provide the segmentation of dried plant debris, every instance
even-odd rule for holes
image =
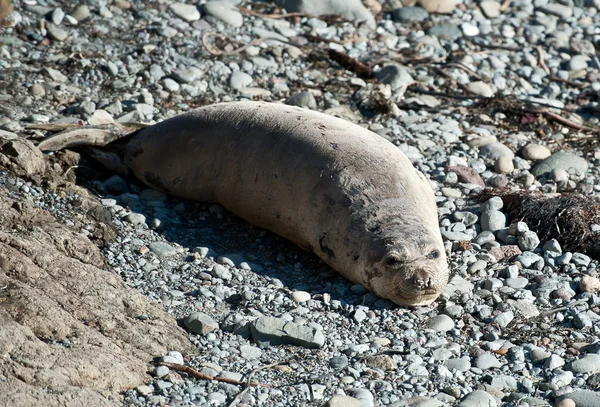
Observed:
[[[600,232],[595,230],[595,225],[600,225],[600,200],[589,196],[571,193],[554,194],[550,195],[533,192],[520,191],[514,192],[487,189],[477,195],[478,199],[483,201],[495,196],[500,196],[504,203],[504,210],[510,217],[512,222],[523,221],[543,240],[555,239],[559,241],[563,248],[569,251],[584,253],[596,259],[600,259]]]
[[[3,26],[4,27],[8,27],[12,26],[12,20],[10,17],[11,11],[12,13],[12,8],[11,1],[9,0],[0,0],[0,32]]]
[[[355,73],[359,77],[363,79],[369,79],[373,77],[373,73],[372,68],[368,65],[342,52],[333,49],[329,49],[328,54],[331,59],[339,64],[344,68]]]

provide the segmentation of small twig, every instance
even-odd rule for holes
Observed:
[[[504,1],[501,6],[500,9],[501,12],[505,12],[510,6],[512,2],[512,0],[504,0]]]
[[[500,49],[509,51],[518,52],[522,50],[519,48],[514,47],[506,45],[498,44],[487,44],[482,41],[475,40],[471,40],[474,44],[483,48],[492,49]]]
[[[279,362],[259,367],[253,370],[248,376],[245,389],[240,392],[234,399],[230,404],[229,407],[235,407],[243,397],[248,391],[251,385],[250,381],[257,372],[277,366],[289,363],[290,362]]]
[[[581,299],[583,300],[578,300],[572,303],[562,307],[556,308],[543,312],[543,315],[549,315],[553,314],[557,312],[568,310],[573,307],[583,304],[587,303],[589,301],[586,299]]]
[[[544,52],[542,47],[540,46],[542,45],[538,45],[536,48],[537,51],[539,56],[539,64],[546,73],[548,75],[552,74],[551,73],[550,69],[548,67],[545,62],[544,57]]]
[[[333,43],[341,45],[357,41],[358,37],[358,29],[360,25],[360,24],[356,25],[356,23],[354,27],[355,29],[353,34],[352,37],[341,40],[337,40],[329,39],[319,36],[310,34],[301,34],[301,36],[305,37],[305,38],[328,43]]]
[[[250,383],[250,378],[245,382],[239,381],[234,379],[223,377],[219,377],[203,374],[196,370],[188,366],[174,363],[161,362],[160,365],[168,367],[170,369],[188,374],[189,376],[197,379],[214,381],[223,382],[231,384],[238,385],[246,387],[269,387],[269,385],[257,383]]]
[[[469,94],[472,94],[480,97],[482,95],[479,95],[471,90],[465,85],[457,81],[450,75],[444,71],[440,68],[434,66],[430,66],[433,70],[446,78],[451,80],[456,83],[456,84],[460,89]]]
[[[515,100],[525,104],[531,104],[558,110],[570,113],[576,113],[577,111],[572,109],[561,107],[555,106],[541,101],[537,101],[525,99],[516,98],[512,100]]]
[[[540,113],[544,114],[546,117],[566,126],[574,129],[579,131],[583,130],[584,131],[589,131],[595,133],[600,133],[600,128],[593,128],[583,125],[574,122],[557,114],[544,109]]]
[[[466,66],[460,63],[446,63],[445,66],[458,68],[464,71],[479,81],[484,81],[484,79],[479,75]]]
[[[320,36],[309,34],[302,34],[302,36],[310,40],[328,43],[334,43],[342,45],[342,44],[354,41],[354,38],[351,38],[342,40],[338,40],[330,39]]]
[[[550,76],[550,80],[567,84],[567,85],[575,87],[579,89],[582,89],[586,87],[586,85],[581,83],[575,82],[571,80],[565,79],[560,78],[556,76],[552,76],[551,78]]]
[[[217,56],[227,56],[237,54],[243,51],[249,47],[253,45],[261,43],[267,40],[273,40],[282,41],[275,38],[261,38],[255,39],[244,45],[231,51],[224,51],[219,49],[213,48],[214,47],[208,43],[208,38],[212,37],[216,37],[225,40],[229,40],[229,38],[222,34],[214,32],[206,32],[202,37],[201,41],[206,50],[211,54]]]
[[[404,57],[400,54],[394,53],[396,55],[390,55],[393,53],[389,53],[388,56],[382,57],[372,62],[373,66],[387,63],[392,62],[407,66],[416,65],[422,66],[426,65],[435,64],[443,64],[446,58],[441,58],[433,59],[430,57],[426,56],[408,57]]]
[[[299,17],[314,18],[330,22],[336,20],[342,20],[341,16],[335,14],[321,15],[315,15],[306,13],[298,12],[292,12],[284,14],[273,13],[267,14],[260,13],[249,9],[244,7],[239,6],[238,8],[241,13],[257,17],[266,18],[277,19],[294,18]]]
[[[446,97],[461,100],[470,100],[487,99],[481,96],[477,96],[473,95],[473,96],[467,95],[451,94],[442,92],[430,91],[425,89],[419,88],[412,89],[411,87],[410,91],[417,93],[435,96]]]
[[[542,115],[549,119],[559,123],[565,126],[573,129],[579,131],[587,131],[596,134],[600,133],[600,128],[594,128],[583,125],[561,116],[558,114],[548,110],[549,109],[543,108],[529,107],[524,103],[530,103],[545,106],[549,108],[563,110],[563,111],[572,112],[572,111],[563,108],[559,108],[542,103],[535,102],[529,101],[523,101],[519,99],[515,100],[524,104],[520,107],[520,111],[523,112]],[[517,107],[512,109],[516,111]]]
[[[330,48],[328,51],[329,58],[336,62],[346,69],[357,74],[357,76],[363,79],[368,79],[373,77],[373,72],[371,67],[355,58],[353,58],[346,54]]]
[[[449,106],[441,107],[437,106],[435,107],[431,107],[414,102],[412,103],[397,103],[398,108],[402,110],[407,110],[412,109],[417,110],[421,110],[433,113],[447,112],[449,111],[451,112],[461,108],[456,106]]]
[[[63,175],[66,177],[71,170],[79,168],[88,168],[86,167],[81,166],[77,165],[74,165],[76,166],[72,166],[67,169]]]
[[[215,47],[208,42],[209,38],[214,37],[223,40],[231,41],[231,39],[225,35],[215,32],[207,32],[202,36],[201,41],[206,51],[215,56],[228,56],[238,54],[240,53],[249,47],[270,40],[278,41],[290,45],[293,43],[278,38],[262,37],[251,41],[244,45],[229,51],[222,50]],[[352,38],[341,40],[335,40],[309,34],[302,34],[300,35],[310,40],[319,41],[329,43],[343,44],[357,40],[357,29]]]
[[[318,18],[318,16],[313,15],[305,13],[295,12],[288,13],[284,14],[271,13],[267,14],[260,13],[249,9],[244,7],[239,6],[238,8],[241,13],[257,17],[265,18],[278,19],[290,18],[297,17]]]

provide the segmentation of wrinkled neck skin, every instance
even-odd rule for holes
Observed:
[[[404,306],[416,306],[430,304],[440,295],[448,280],[448,269],[447,260],[437,220],[437,210],[435,214],[428,213],[432,208],[420,208],[419,216],[411,215],[416,209],[405,211],[400,200],[390,200],[361,209],[354,214],[349,233],[355,234],[354,239],[364,242],[359,260],[351,268],[358,282],[362,279],[362,284],[379,296]]]

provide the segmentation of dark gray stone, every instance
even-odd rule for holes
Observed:
[[[275,0],[274,3],[290,12],[300,12],[315,15],[339,15],[349,20],[365,21],[368,26],[372,28],[376,27],[375,19],[369,10],[364,6],[360,0],[330,0],[326,1],[318,0]]]
[[[402,23],[409,23],[420,22],[429,19],[429,13],[424,9],[420,7],[403,7],[396,9],[393,13],[393,20]]]
[[[302,346],[308,348],[319,348],[323,346],[325,342],[325,338],[323,334],[320,330],[307,326],[300,325],[283,319],[263,316],[254,321],[251,325],[251,332],[254,340],[258,342],[266,342],[271,345],[288,344],[292,344]]]
[[[580,174],[586,174],[588,167],[588,162],[583,158],[578,156],[573,153],[565,151],[560,151],[555,153],[535,166],[532,171],[532,174],[536,176],[540,176],[546,173],[549,173],[556,169],[562,169],[568,171],[575,171]]]
[[[600,392],[587,390],[578,390],[559,397],[557,401],[560,401],[566,398],[570,399],[574,401],[577,407],[596,407],[600,406]]]
[[[192,313],[184,319],[184,325],[191,331],[198,334],[205,335],[215,330],[219,327],[218,323],[210,316],[201,312]]]
[[[462,37],[462,32],[459,27],[455,24],[445,22],[440,24],[439,24],[432,27],[428,30],[428,34],[444,40],[454,40]]]

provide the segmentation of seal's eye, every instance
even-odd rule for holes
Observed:
[[[399,265],[400,265],[401,262],[399,258],[395,256],[389,256],[385,261],[386,265],[391,267],[395,267]]]
[[[440,252],[438,250],[434,250],[429,253],[428,258],[433,260],[438,258],[440,256]]]

